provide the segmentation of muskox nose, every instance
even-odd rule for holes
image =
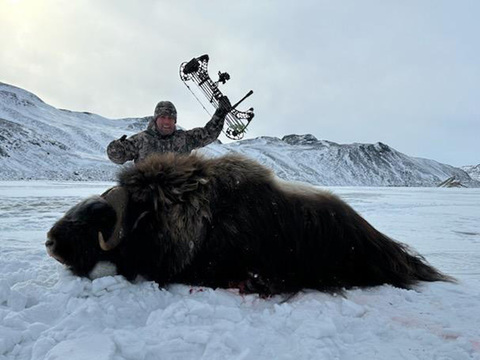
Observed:
[[[47,254],[52,257],[56,260],[63,264],[66,262],[63,259],[63,258],[56,254],[55,247],[55,241],[49,238],[45,243]]]

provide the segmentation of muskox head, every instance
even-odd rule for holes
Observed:
[[[86,276],[97,262],[107,258],[107,252],[116,247],[122,239],[122,228],[121,219],[126,200],[126,192],[117,188],[113,188],[102,195],[89,198],[72,207],[61,219],[57,221],[47,234],[48,239],[45,244],[49,255],[69,267],[76,275]]]

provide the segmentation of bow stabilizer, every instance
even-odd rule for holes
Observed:
[[[196,84],[213,106],[218,110],[220,99],[224,96],[219,87],[220,84],[224,84],[230,79],[230,75],[225,72],[218,72],[218,80],[213,82],[208,73],[208,66],[209,56],[206,54],[187,62],[183,62],[180,66],[180,78],[206,111],[209,112],[188,85],[187,82],[191,81]],[[242,139],[250,123],[254,116],[254,109],[252,108],[244,112],[238,110],[235,108],[254,92],[251,89],[243,98],[233,105],[225,120],[227,128],[223,131],[228,138],[235,140]]]

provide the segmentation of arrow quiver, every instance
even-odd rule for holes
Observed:
[[[208,73],[208,66],[209,56],[205,54],[199,57],[183,63],[180,66],[180,78],[206,111],[208,111],[189,86],[187,82],[194,82],[204,94],[209,102],[218,110],[220,99],[224,96],[219,88],[219,84],[224,84],[230,79],[230,75],[225,72],[218,72],[218,80],[213,82]],[[235,140],[242,139],[250,123],[254,116],[254,109],[252,108],[244,112],[235,109],[237,106],[253,93],[251,89],[243,98],[233,105],[225,120],[227,127],[223,131],[228,138]]]

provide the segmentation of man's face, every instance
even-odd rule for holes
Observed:
[[[163,116],[159,116],[156,120],[156,125],[159,132],[163,135],[169,135],[173,133],[176,130],[175,119],[170,117]]]

